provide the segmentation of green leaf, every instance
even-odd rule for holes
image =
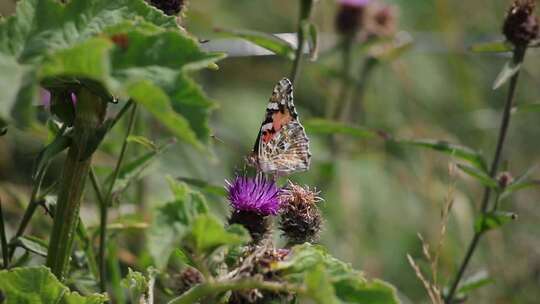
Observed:
[[[53,158],[63,151],[70,145],[71,139],[69,134],[58,134],[53,141],[42,150],[39,154],[37,158],[37,166],[35,171],[35,175],[33,176],[34,180],[40,172],[48,165]]]
[[[141,145],[147,149],[151,151],[155,151],[159,149],[157,145],[151,140],[143,136],[130,135],[129,137],[128,135],[127,141],[131,143],[137,143]]]
[[[329,277],[325,270],[323,265],[319,264],[312,270],[307,273],[305,278],[305,282],[307,286],[307,293],[311,299],[320,304],[338,304],[341,302],[336,298],[334,289]]]
[[[155,150],[147,153],[122,166],[118,174],[113,190],[116,193],[124,191],[130,184],[140,179],[146,169],[167,149],[172,145],[172,141],[166,144],[159,147]],[[106,180],[106,184],[110,183],[112,178],[111,174]]]
[[[512,60],[509,60],[503,67],[503,68],[496,78],[493,85],[493,90],[495,90],[502,86],[505,83],[519,71],[521,66],[521,63],[516,63]]]
[[[80,295],[76,292],[72,292],[65,286],[60,283],[47,267],[35,267],[15,268],[8,270],[0,271],[0,288],[5,298],[5,303],[10,303],[47,304],[51,303],[66,304],[97,304],[104,303],[108,300],[104,295],[98,294],[93,294],[85,297]]]
[[[100,0],[89,1],[85,0],[73,0],[65,4],[52,0],[23,0],[18,3],[15,15],[4,20],[0,24],[0,52],[14,56],[21,62],[35,62],[43,55],[61,49],[68,48],[89,38],[97,35],[109,28],[130,20],[141,19],[156,25],[172,29],[178,28],[174,17],[167,16],[146,4],[143,0],[120,0],[116,1]]]
[[[526,189],[538,186],[540,186],[540,180],[530,180],[529,177],[536,169],[537,167],[536,166],[532,166],[524,173],[518,177],[509,185],[505,188],[501,196],[501,199],[503,199],[515,192]]]
[[[326,252],[324,248],[306,243],[293,247],[289,258],[272,266],[273,269],[282,275],[285,279],[294,283],[301,283],[306,281],[309,273],[315,269],[322,266],[328,278],[329,283],[332,284],[336,297],[341,301],[348,303],[362,303],[385,304],[400,303],[397,298],[395,289],[390,285],[378,280],[368,281],[361,272],[355,270],[349,265],[333,257]],[[322,274],[311,274],[320,277]]]
[[[508,52],[512,51],[512,45],[510,44],[506,41],[492,41],[490,42],[486,42],[476,43],[471,46],[470,49],[472,52],[481,53],[495,53]]]
[[[223,33],[229,36],[240,38],[249,41],[274,53],[277,55],[284,57],[290,60],[294,60],[295,53],[294,48],[286,41],[276,36],[266,33],[256,31],[248,30],[230,30],[218,29],[218,32]]]
[[[320,118],[315,118],[311,119],[308,119],[303,122],[303,124],[306,129],[308,133],[317,134],[343,134],[350,135],[355,137],[364,138],[371,138],[376,136],[375,132],[370,130],[358,127],[348,125],[344,123],[339,122]]]
[[[481,233],[485,232],[489,230],[498,228],[507,223],[516,219],[517,219],[517,214],[510,212],[495,211],[497,212],[491,212],[480,216],[475,222],[475,230],[477,233]]]
[[[17,238],[17,240],[16,241],[18,245],[28,251],[43,257],[47,257],[48,245],[45,241],[35,237],[29,236],[24,236]]]
[[[9,118],[19,91],[24,82],[25,68],[21,65],[12,57],[0,53],[0,118],[5,119]]]
[[[147,231],[147,236],[148,240],[147,244],[150,254],[154,260],[155,264],[158,269],[165,267],[171,254],[186,234],[197,216],[208,212],[208,208],[203,196],[199,193],[192,190],[185,184],[169,179],[170,187],[174,196],[174,200],[157,209],[150,227]]]
[[[493,189],[497,189],[499,186],[497,181],[482,171],[476,168],[462,164],[457,164],[457,167],[470,176],[476,179],[477,180],[485,186]]]
[[[223,186],[219,186],[211,184],[203,180],[192,178],[182,177],[178,177],[177,179],[188,184],[199,188],[204,192],[213,194],[221,196],[226,196],[227,192]]]
[[[202,150],[202,145],[197,139],[195,132],[190,127],[188,120],[183,116],[175,112],[171,106],[171,102],[169,96],[160,88],[149,81],[142,80],[128,86],[127,90],[129,95],[138,103],[142,105],[164,125],[176,136],[190,144]]]
[[[201,214],[195,218],[189,233],[186,237],[186,240],[191,248],[196,252],[202,254],[207,255],[219,247],[226,245],[238,245],[246,243],[250,240],[249,233],[242,226],[235,224],[225,228],[217,217],[207,214]]]
[[[38,73],[40,79],[45,79],[51,77],[75,77],[86,78],[99,81],[107,78],[110,73],[110,64],[108,60],[108,52],[113,48],[113,44],[109,39],[101,38],[92,38],[65,50],[61,50],[46,58]]]
[[[415,139],[411,140],[396,140],[397,143],[402,144],[426,148],[434,150],[448,154],[452,156],[466,161],[482,171],[487,172],[487,166],[485,161],[482,155],[478,152],[470,148],[463,146],[446,142],[446,141],[427,139]]]
[[[523,113],[531,113],[540,112],[540,103],[530,103],[528,104],[522,104],[515,106],[512,110],[512,114]]]
[[[25,105],[16,111],[19,115],[30,116],[24,110],[32,109],[31,104],[37,81],[47,85],[54,83],[62,87],[86,86],[95,94],[107,100],[112,100],[116,96],[127,99],[131,97],[141,103],[178,137],[199,148],[209,139],[208,116],[215,104],[202,93],[200,88],[186,76],[186,72],[206,68],[223,56],[201,51],[196,41],[179,30],[174,18],[166,16],[156,9],[149,6],[142,0],[122,0],[118,1],[96,0],[91,1],[74,0],[65,5],[52,0],[25,0],[20,3],[18,13],[0,26],[0,54],[4,51],[9,55],[15,56],[24,62],[29,61],[38,68],[38,78],[28,82],[15,98],[17,102],[12,101],[14,93],[10,91],[6,92],[11,101],[5,104],[7,109],[15,108],[10,104]],[[6,63],[7,68],[16,68],[15,61],[8,56]],[[23,87],[19,84],[9,83],[13,87]],[[155,105],[149,100],[156,100]]]
[[[467,278],[463,280],[460,284],[457,292],[461,294],[467,294],[474,290],[489,284],[494,283],[493,279],[489,278],[487,271],[483,270],[482,270]]]

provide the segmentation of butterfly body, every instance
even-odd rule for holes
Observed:
[[[266,109],[266,114],[262,124],[250,158],[250,162],[255,165],[258,170],[267,173],[278,175],[287,175],[295,172],[304,171],[309,169],[311,154],[309,150],[309,140],[301,123],[299,122],[293,99],[293,87],[291,82],[287,79],[283,77],[274,88],[272,95]]]

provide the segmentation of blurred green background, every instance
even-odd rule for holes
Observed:
[[[407,262],[406,254],[410,253],[427,270],[417,233],[421,233],[434,246],[438,240],[441,210],[450,186],[454,191],[454,204],[442,253],[440,274],[442,283],[447,283],[454,275],[473,233],[473,221],[483,189],[476,181],[459,172],[451,178],[447,170],[453,158],[435,152],[390,144],[378,139],[339,138],[337,152],[326,136],[310,135],[312,156],[312,170],[290,177],[298,182],[317,187],[325,200],[321,206],[326,220],[321,240],[333,254],[365,272],[368,276],[381,278],[395,285],[407,303],[426,303],[426,293]],[[395,60],[378,65],[368,79],[363,104],[362,126],[385,131],[397,137],[441,139],[479,149],[491,161],[506,91],[506,86],[496,91],[491,89],[494,79],[509,56],[504,54],[476,54],[467,50],[471,43],[500,38],[500,29],[509,1],[386,0],[399,9],[399,30],[407,33],[413,38],[413,46]],[[164,176],[196,178],[220,186],[244,167],[243,157],[251,150],[273,86],[280,78],[290,73],[291,61],[273,56],[229,57],[220,62],[218,71],[205,71],[195,77],[219,106],[212,115],[212,130],[217,139],[211,142],[212,155],[202,155],[179,143],[167,151],[146,172],[142,183],[116,207],[111,219],[134,213],[147,220],[152,209],[170,196]],[[539,191],[533,189],[517,193],[504,201],[501,209],[515,211],[520,219],[499,230],[488,232],[468,269],[468,275],[486,269],[495,282],[473,293],[469,303],[536,303],[540,297],[540,224]],[[272,33],[295,32],[299,1],[281,0],[192,0],[183,22],[188,31],[200,39],[220,38],[213,28],[249,29]],[[335,37],[334,23],[337,5],[334,1],[320,0],[312,16],[326,48],[316,62],[306,61],[295,86],[295,102],[302,120],[325,116],[328,104],[337,101],[342,80],[333,73],[340,65],[340,52],[329,52]],[[7,203],[6,210],[13,231],[27,201],[33,163],[46,136],[42,131],[23,132],[11,129],[7,136],[0,138],[0,194]],[[518,176],[537,163],[540,149],[539,113],[517,113],[513,115],[503,158],[510,173]],[[540,76],[538,52],[534,49],[528,53],[518,88],[517,102],[521,104],[537,102],[540,97]],[[137,229],[117,235],[122,263],[144,265],[144,253],[132,241],[143,236]],[[116,129],[107,140],[94,162],[105,171],[114,162],[124,130]],[[165,143],[171,135],[147,117],[139,120],[135,132]],[[87,202],[83,206],[83,217],[88,226],[96,226],[98,219],[91,191],[87,191]],[[32,223],[33,234],[48,236],[49,223],[41,213]],[[227,204],[223,197],[209,194],[211,207],[226,216]],[[13,10],[13,1],[1,0],[0,11],[5,16]],[[61,169],[59,160],[48,178],[51,183]],[[359,61],[364,53],[353,54]]]

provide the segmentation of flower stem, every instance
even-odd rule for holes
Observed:
[[[2,203],[0,198],[0,238],[2,250],[2,256],[5,270],[6,269],[7,269],[9,265],[9,262],[8,247],[5,229],[5,225],[3,213],[2,208]]]
[[[270,282],[252,279],[239,279],[241,280],[221,281],[222,282],[205,283],[199,284],[180,296],[171,300],[168,304],[191,304],[204,297],[228,291],[251,289],[260,289],[278,292],[287,292],[294,291],[300,293],[304,292],[304,290],[298,286],[274,282]]]
[[[91,156],[85,157],[89,143],[92,140],[96,130],[102,125],[106,108],[106,103],[86,89],[82,87],[79,92],[74,125],[74,134],[72,142],[69,148],[61,178],[60,188],[54,222],[49,244],[49,249],[47,257],[47,265],[59,280],[63,281],[67,271],[75,233],[78,224],[80,203],[91,162]]]
[[[22,219],[20,223],[16,233],[10,240],[8,259],[8,264],[12,257],[13,257],[16,247],[14,244],[14,240],[15,240],[23,235],[25,231],[39,204],[38,203],[37,195],[38,195],[44,176],[48,166],[44,166],[36,175],[29,202]]]
[[[497,144],[494,155],[489,174],[493,179],[496,175],[498,170],[511,116],[511,110],[514,103],[516,89],[519,76],[519,71],[512,76],[506,101],[499,130]],[[457,289],[466,269],[473,254],[483,234],[483,231],[476,231],[470,243],[464,258],[458,271],[454,279],[449,292],[445,299],[445,304],[451,304],[454,298]],[[489,204],[491,193],[491,188],[485,186],[481,207],[481,212],[484,216],[488,211]],[[517,47],[514,49],[513,58],[514,63],[518,64],[522,62],[524,58],[526,50],[526,47],[515,46]]]
[[[106,259],[105,255],[106,247],[107,225],[108,207],[111,205],[114,186],[119,174],[120,170],[125,154],[127,148],[128,138],[133,128],[137,109],[136,104],[133,104],[130,114],[128,126],[122,145],[119,157],[116,164],[109,187],[104,198],[102,196],[100,207],[100,235],[99,242],[100,284],[101,291],[106,291]],[[95,175],[92,182],[95,183]]]
[[[295,57],[293,63],[291,72],[290,77],[291,82],[294,84],[300,71],[301,66],[303,57],[305,40],[306,40],[307,28],[308,21],[311,14],[312,9],[313,5],[313,0],[300,0],[301,3],[300,8],[299,19],[297,33],[297,45],[295,53]]]

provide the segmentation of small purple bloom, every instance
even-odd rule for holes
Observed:
[[[41,88],[40,89],[40,100],[42,105],[47,109],[49,109],[51,104],[51,94],[48,90]]]
[[[254,178],[243,176],[237,176],[231,184],[228,180],[226,188],[228,192],[228,198],[232,207],[237,211],[250,211],[265,215],[276,215],[280,207],[280,200],[279,198],[280,190],[273,181],[267,180],[261,173]]]
[[[372,1],[370,0],[340,0],[338,4],[343,5],[355,7],[363,7],[367,5]]]

